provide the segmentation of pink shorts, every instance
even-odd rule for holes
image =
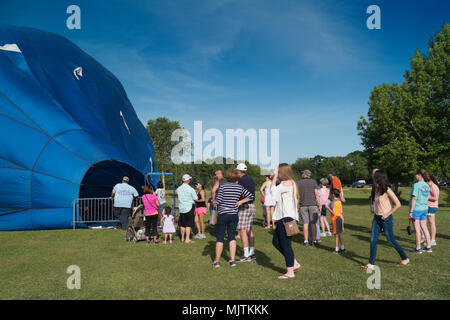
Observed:
[[[195,214],[198,215],[205,215],[207,210],[206,211],[206,207],[199,207],[195,209]]]

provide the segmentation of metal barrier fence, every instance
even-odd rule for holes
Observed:
[[[75,229],[77,224],[102,223],[110,223],[119,222],[118,218],[114,216],[113,203],[113,198],[78,198],[73,201],[73,229]],[[142,204],[142,198],[138,197],[133,200],[132,206],[134,207]]]

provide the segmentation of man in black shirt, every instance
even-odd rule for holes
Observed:
[[[241,206],[240,205],[238,213],[239,215],[239,222],[237,227],[242,241],[242,245],[244,250],[244,256],[238,262],[249,262],[256,259],[254,248],[254,234],[252,228],[253,221],[255,214],[255,209],[254,202],[253,200]],[[255,195],[255,184],[253,179],[246,174],[247,167],[244,163],[240,163],[237,167],[239,179],[238,183],[242,186],[253,195],[253,199]]]

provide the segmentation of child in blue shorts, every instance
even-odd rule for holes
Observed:
[[[414,222],[414,226],[416,231],[415,235],[416,241],[416,247],[414,252],[420,254],[422,253],[421,244],[421,230],[425,236],[427,244],[426,252],[432,253],[430,234],[427,227],[428,201],[430,192],[430,186],[425,182],[431,180],[428,172],[423,169],[417,169],[415,177],[417,181],[413,186],[410,197],[410,203],[409,207],[410,217]]]

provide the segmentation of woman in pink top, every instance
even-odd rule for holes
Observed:
[[[144,194],[142,198],[142,201],[145,209],[144,213],[145,215],[145,219],[144,223],[146,228],[146,241],[148,245],[150,242],[150,236],[154,237],[153,238],[154,244],[158,244],[157,235],[158,237],[157,230],[158,212],[158,208],[160,204],[152,186],[149,185],[144,187]]]
[[[428,201],[428,210],[427,219],[430,224],[431,238],[431,245],[434,246],[436,245],[436,232],[435,215],[438,209],[439,192],[439,188],[437,182],[434,178],[435,177],[431,177],[431,181],[426,181],[430,188],[430,193]]]
[[[332,235],[330,231],[330,227],[328,221],[327,223],[326,214],[327,210],[326,207],[329,196],[329,190],[327,187],[328,183],[328,179],[323,177],[320,181],[321,187],[318,191],[321,203],[320,222],[322,230],[321,237],[330,236]],[[325,230],[325,225],[328,231],[326,233]]]

